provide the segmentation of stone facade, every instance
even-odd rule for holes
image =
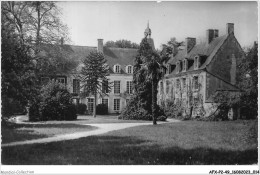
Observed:
[[[192,117],[206,117],[211,115],[216,109],[216,103],[213,102],[212,95],[217,91],[226,91],[234,93],[239,93],[239,90],[236,85],[236,64],[244,55],[244,54],[234,34],[234,24],[228,23],[227,26],[227,33],[222,36],[218,37],[218,30],[212,29],[207,30],[205,43],[203,43],[196,45],[196,38],[186,38],[185,49],[179,49],[176,55],[172,56],[165,64],[167,68],[164,78],[159,83],[158,92],[158,104],[163,104],[173,100],[175,104],[180,103],[182,108],[184,109],[182,115],[189,115],[192,110]]]

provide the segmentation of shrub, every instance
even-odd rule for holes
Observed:
[[[75,105],[77,113],[78,114],[85,114],[87,107],[87,105],[83,103],[78,103],[80,104]]]
[[[76,109],[73,105],[71,101],[71,96],[66,87],[53,80],[48,84],[41,89],[41,94],[35,101],[31,106],[29,112],[30,110],[29,119],[31,121],[36,121],[41,120],[39,121],[56,120],[73,120],[77,118],[76,115]]]
[[[98,104],[96,107],[96,113],[99,115],[107,115],[108,113],[108,108],[106,104]]]
[[[152,118],[151,111],[149,111],[149,109],[151,110],[151,106],[148,110],[146,107],[145,108],[146,104],[147,103],[138,101],[135,99],[139,97],[135,96],[133,96],[129,101],[126,107],[122,112],[119,117],[119,119],[130,120],[147,120],[152,121]],[[164,116],[167,118],[167,116],[165,116],[163,110],[157,105],[156,106],[156,116]],[[157,117],[157,120],[160,121],[164,121],[165,119],[161,117]]]
[[[181,104],[181,102],[174,103],[174,101],[172,100],[170,100],[168,101],[162,105],[162,107],[166,116],[170,118],[184,119],[182,118],[184,118],[183,115],[184,110]]]
[[[70,105],[66,107],[65,110],[65,120],[76,120],[77,119],[77,115],[76,112],[77,114],[77,110],[75,106],[75,105]]]
[[[2,97],[2,116],[7,117],[9,117],[13,115],[22,114],[26,114],[26,108],[17,100],[11,99],[6,97]]]

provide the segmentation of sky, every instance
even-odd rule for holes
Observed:
[[[127,2],[120,1],[100,2],[96,1],[92,2],[83,1],[77,2],[68,1],[66,2],[59,2],[59,5],[62,9],[62,20],[68,25],[72,44],[86,46],[97,46],[97,39],[104,39],[104,43],[110,40],[115,41],[121,39],[126,39],[139,44],[144,36],[144,30],[146,29],[148,21],[152,32],[152,37],[154,40],[155,48],[160,49],[161,44],[167,43],[173,36],[179,41],[184,41],[186,37],[193,37],[197,39],[197,43],[204,41],[207,29],[219,29],[219,36],[226,34],[226,23],[234,23],[235,36],[243,48],[251,45],[257,40],[258,32],[258,19],[257,2],[251,1],[204,1],[194,2],[196,1],[187,2],[175,1],[157,2],[137,1]]]

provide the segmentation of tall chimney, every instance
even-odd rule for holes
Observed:
[[[207,41],[206,39],[208,45],[214,38],[214,30],[212,29],[208,29],[207,32],[207,36],[206,34]]]
[[[98,44],[97,51],[103,53],[103,39],[98,39]]]
[[[219,30],[215,29],[214,32],[214,38],[220,37],[219,36]]]
[[[227,23],[226,26],[226,34],[228,34],[228,35],[232,33],[234,33],[234,23]]]
[[[196,45],[196,38],[193,38],[190,37],[186,38],[185,48],[186,52],[187,55],[191,49]]]

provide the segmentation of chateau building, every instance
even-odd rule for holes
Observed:
[[[163,79],[159,82],[157,99],[159,104],[161,105],[170,101],[180,105],[184,110],[182,115],[188,115],[192,114],[192,117],[206,117],[211,115],[216,109],[216,105],[212,97],[216,91],[225,91],[231,93],[239,93],[239,89],[236,85],[236,66],[240,58],[244,57],[244,53],[234,34],[234,24],[229,22],[226,26],[226,32],[223,36],[219,36],[219,30],[213,29],[206,30],[206,40],[204,43],[196,44],[196,38],[187,37],[185,43],[185,47],[181,49],[177,47],[173,49],[173,54],[169,60],[165,63],[167,68]],[[239,109],[232,110],[231,110],[230,114],[238,113],[239,117]]]

